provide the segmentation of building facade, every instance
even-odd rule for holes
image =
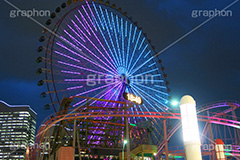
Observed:
[[[24,160],[28,146],[34,146],[34,142],[36,127],[36,122],[37,114],[29,107],[31,106],[13,106],[6,103],[2,101],[0,101],[0,159],[22,160]]]

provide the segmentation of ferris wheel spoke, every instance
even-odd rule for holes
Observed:
[[[73,51],[62,44],[58,42],[56,44],[63,48],[67,50],[74,55],[78,56],[95,65],[101,68],[106,71],[111,73],[115,75],[116,74],[112,72],[104,67],[102,67],[102,66],[98,64],[83,56]],[[81,50],[79,48],[70,42],[66,40],[67,42],[75,48],[77,49],[75,50]]]
[[[130,78],[131,81],[132,79],[133,84],[139,84],[139,85],[143,83],[148,84],[150,81],[150,84],[157,83],[162,83],[165,81],[161,80],[155,80],[153,79],[149,80],[150,79],[141,80],[136,78],[134,79],[135,78]],[[145,77],[146,79],[148,75],[146,75]],[[152,77],[154,76],[152,75],[151,75]]]
[[[124,32],[123,26],[124,26],[123,20],[121,17],[121,31],[122,35],[121,33],[122,37],[121,35],[122,39],[122,54],[123,66],[125,66],[125,57],[124,54],[125,56],[125,52],[124,41],[125,41]],[[121,53],[121,52],[120,51],[120,53]]]
[[[144,66],[150,61],[154,58],[154,56],[150,58],[138,67],[132,71],[131,75],[135,73],[137,71]]]
[[[98,42],[104,50],[105,52],[112,62],[113,62],[112,58],[111,58],[105,48],[102,44],[95,32],[91,27],[82,14],[80,10],[77,11],[80,13],[80,14],[84,19],[89,29],[90,29],[94,36],[97,40]],[[103,51],[100,51],[94,43],[87,37],[86,37],[93,46],[97,49],[99,53],[102,53],[100,54],[104,57],[105,61],[106,59],[108,63],[115,69],[116,69],[116,66],[113,66],[114,62],[113,64],[110,62],[109,61],[104,55],[102,52]],[[89,19],[91,22],[91,18],[90,18],[88,13],[86,12],[85,12]]]
[[[90,53],[96,58],[100,61],[106,66],[110,69],[114,71],[112,72],[112,71],[105,69],[107,68],[101,67],[102,68],[108,71],[109,73],[110,71],[113,75],[114,73],[113,72],[115,72],[115,73],[117,72],[104,62],[97,56],[89,49],[84,45],[82,44],[74,38],[65,30],[64,32],[66,33],[71,37],[76,40],[77,43],[79,44]],[[65,40],[66,41],[70,44],[76,49],[78,49],[82,52],[83,51],[76,46],[64,38]],[[101,66],[99,65],[98,65],[99,67]],[[86,57],[85,60],[87,59]],[[94,64],[96,64],[95,62]]]
[[[146,106],[147,104],[145,105],[144,103],[143,105],[147,111],[147,113],[148,111],[151,116],[152,114],[149,110],[148,108],[154,109],[155,111],[159,112],[159,110],[155,107],[152,105],[153,104],[146,99],[150,98],[148,96],[147,94],[146,96],[147,98],[144,97],[145,94],[140,91],[138,91],[136,90],[140,96],[142,96],[145,102],[146,101],[148,104],[148,105],[152,107],[149,107]],[[162,108],[157,107],[162,111],[163,111]],[[148,99],[151,101],[154,102],[152,99]]]
[[[55,53],[62,56],[72,60],[79,63],[81,62],[79,60],[67,55],[57,51],[54,51]]]
[[[83,42],[86,42],[84,38],[80,32],[81,29],[76,25],[74,21],[72,21],[73,24],[76,29],[77,29],[78,33],[69,25],[67,25],[70,30],[78,36],[76,37],[80,37]]]
[[[81,25],[83,27],[85,31],[87,31],[88,34],[91,35],[90,31],[86,28],[86,27],[80,20],[77,16],[78,15],[74,15],[77,20]]]
[[[138,85],[139,86],[153,91],[161,94],[166,96],[168,96],[168,94],[150,87],[143,85],[139,83],[134,83],[133,85],[136,87],[136,85]],[[156,79],[155,81],[157,81]],[[137,84],[135,85],[135,84]]]
[[[93,6],[96,14],[101,25],[104,31],[105,29],[105,27],[103,21],[102,23],[103,19],[101,19],[98,11],[96,6],[94,2],[93,1]]]
[[[142,95],[144,94],[139,93],[141,92],[139,91],[133,87],[132,88],[137,94],[138,95],[142,97],[140,98],[144,98],[142,99],[147,102],[152,108],[153,109],[158,112],[159,112],[149,101],[145,98],[146,97]],[[148,110],[149,113],[148,107],[145,106],[145,104],[142,105],[144,106],[146,110]]]
[[[164,104],[162,102],[161,103],[159,99],[156,99],[155,97],[149,94],[149,95],[147,95],[145,93],[142,89],[139,88],[140,87],[134,86],[135,88],[138,89],[139,91],[141,91],[142,94],[146,95],[147,97],[149,97],[150,100],[154,102],[155,101],[155,103],[157,103],[163,106],[165,106],[167,108],[169,107]],[[164,111],[161,107],[157,106],[159,108]],[[165,99],[166,101],[167,99]],[[155,94],[156,97],[156,94]],[[155,100],[153,101],[153,100]]]
[[[156,94],[155,95],[156,97],[161,99],[162,101],[167,102],[168,102],[168,100]]]
[[[83,86],[76,86],[72,87],[68,87],[67,90],[67,91],[81,89],[79,88],[83,88]]]
[[[127,33],[128,29],[127,31],[128,25],[128,21],[125,21],[125,37],[127,37]]]
[[[116,56],[117,51],[116,53],[116,49],[113,42],[111,35],[107,26],[106,27],[106,28],[108,35],[109,36],[112,47],[115,53]],[[101,19],[99,15],[98,11],[94,3],[93,4],[94,8],[97,14],[98,19],[101,23],[103,27],[103,28],[105,31],[103,23],[102,20],[103,20],[105,20],[105,19],[102,14],[102,19],[101,21]],[[102,30],[101,33],[105,40],[105,37],[103,33],[102,34]],[[119,60],[119,64],[120,64],[120,60],[118,59]],[[104,21],[106,25],[107,25],[105,21]],[[101,27],[98,28],[101,29]],[[107,41],[106,44],[108,44]],[[96,22],[98,23],[97,20]]]
[[[85,6],[82,6],[83,9],[89,20],[93,27],[94,27],[95,31],[97,31],[97,30],[94,24],[93,23],[92,19],[90,17],[88,12],[86,11]],[[91,25],[88,25],[91,30],[93,29],[89,26]],[[87,6],[90,6],[88,4],[87,2]],[[78,11],[80,12],[79,9]],[[93,30],[92,32],[94,32]],[[85,18],[84,17],[84,19],[85,19]]]
[[[95,54],[88,48],[77,40],[65,30],[63,31],[76,42],[79,44],[90,53],[97,59],[100,61],[106,66],[114,72],[115,72],[117,71],[113,68],[112,68],[107,64],[100,58]],[[95,48],[102,56],[103,54],[96,46],[84,33],[83,34]],[[112,64],[107,60],[110,65],[112,65]]]
[[[109,15],[107,9],[106,11],[105,9],[106,13],[107,18],[106,18],[108,21],[108,23],[111,28],[111,29],[115,31],[115,24],[112,18],[113,23],[113,27],[111,24]],[[118,53],[120,51],[119,48],[119,44],[116,32],[115,33],[115,38],[116,38]],[[115,55],[118,59],[118,57],[116,53],[115,51]],[[107,27],[107,23],[105,20],[106,25]],[[119,60],[119,64],[120,66],[120,62]],[[109,34],[108,34],[109,36],[111,35]],[[111,15],[112,17],[112,12]],[[109,33],[109,30],[108,31]]]
[[[115,22],[115,18],[114,17],[116,16],[113,16],[112,12],[111,15],[113,26],[113,30],[114,32],[117,45],[118,52],[120,61],[120,65],[121,65],[124,63],[122,62],[123,60],[120,53],[121,53],[120,48],[119,37],[117,33],[117,29],[115,24],[118,24]],[[110,19],[109,22],[110,24]]]
[[[157,62],[155,62],[151,64],[147,67],[149,68],[157,64],[155,63]]]
[[[137,28],[136,26],[134,32],[133,36],[132,43],[135,41],[136,31],[137,33]]]
[[[126,67],[127,65],[129,56],[130,44],[132,32],[132,23],[130,26],[129,36],[128,41],[127,51],[126,60]]]
[[[109,90],[99,97],[97,98],[100,99],[101,99],[115,88],[117,87],[116,91],[114,91],[114,92],[109,99],[113,99],[112,98],[115,94],[120,88],[121,86],[122,88],[121,82],[118,83]],[[91,105],[93,105],[96,101],[96,100],[90,104]],[[102,107],[106,107],[106,106],[108,103],[109,102],[105,103],[106,104]]]
[[[113,52],[110,46],[109,45],[107,39],[106,41],[106,37],[105,37],[101,28],[97,21],[97,19],[94,19],[97,26],[98,27],[102,37],[104,40],[104,41],[108,48],[114,60],[115,64],[116,67],[117,65],[117,68],[120,64],[120,63],[117,56],[115,57]]]
[[[143,45],[144,41],[145,43],[146,38],[145,36],[142,40],[142,42],[141,42],[139,47],[138,50],[140,50]]]
[[[147,48],[148,47],[148,43],[144,48],[143,50],[137,59],[134,63],[129,71],[130,74],[132,70],[138,62],[141,57]]]
[[[114,82],[116,83],[109,84],[95,88],[81,93],[77,94],[74,96],[73,97],[81,96],[87,94],[87,93],[91,93],[100,89],[102,89],[110,86],[119,82]],[[78,102],[73,105],[74,107],[82,103],[82,101]]]
[[[92,15],[95,20],[96,18],[87,0],[86,3],[90,12],[91,12],[91,17]],[[93,22],[94,21],[91,21],[93,26],[94,26],[94,27],[97,32],[97,29]]]
[[[91,93],[92,92],[100,89],[105,88],[114,84],[118,83],[120,82],[114,82],[116,83],[107,84],[93,89],[80,93],[74,96],[79,96],[83,95],[87,93]]]
[[[167,87],[159,85],[153,85],[156,87],[164,89],[167,89]]]
[[[158,71],[160,69],[156,68],[151,70],[135,75],[131,76],[129,76],[129,78],[133,77],[137,77],[143,75],[153,72]]]
[[[115,20],[112,12],[111,15],[111,20],[113,24],[113,28],[116,40],[117,44],[117,47],[119,51],[119,45],[117,33],[116,27],[115,23],[116,25]],[[119,65],[121,65],[120,59],[119,61]],[[118,57],[116,51],[115,54],[116,52],[116,57]],[[110,19],[109,22],[110,24]]]
[[[142,29],[139,33],[135,46],[133,51],[132,54],[128,67],[127,67],[129,71],[129,67],[130,68],[133,58],[133,57],[135,54],[136,48],[137,50],[138,42],[142,33]]]
[[[60,64],[65,65],[71,67],[80,69],[94,73],[105,75],[109,75],[108,74],[98,71],[93,70],[88,68],[81,67],[77,65],[72,64],[60,61],[57,62]]]
[[[108,35],[111,41],[111,43],[114,49],[115,53],[117,53],[115,48],[116,48],[114,44],[113,39],[110,33],[110,31],[108,27],[107,22],[104,16],[104,14],[102,10],[101,6],[99,6],[102,16],[103,19],[106,26],[106,29],[108,33]],[[119,37],[115,34],[115,36],[117,44],[118,53],[119,53],[120,53],[119,42],[117,38]],[[119,57],[120,62],[120,66],[122,63],[122,59],[120,55],[120,54],[118,55],[120,56],[116,56]],[[110,23],[110,19],[108,19],[109,21],[109,26],[111,27]],[[105,9],[106,13],[107,15],[107,12]]]

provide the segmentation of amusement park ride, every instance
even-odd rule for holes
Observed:
[[[184,150],[178,147],[172,151],[168,141],[181,126],[181,114],[176,110],[171,109],[169,101],[169,92],[168,83],[162,62],[158,57],[154,47],[143,31],[132,18],[115,5],[108,2],[98,1],[69,0],[56,9],[46,23],[48,27],[43,29],[43,34],[39,40],[42,44],[37,51],[42,55],[37,59],[38,63],[44,62],[44,67],[37,70],[37,74],[45,73],[46,79],[38,82],[39,87],[46,83],[48,91],[41,94],[42,97],[50,96],[51,103],[46,105],[45,109],[55,111],[49,116],[42,122],[37,134],[36,143],[46,146],[29,151],[29,159],[49,159],[132,159],[177,159],[185,156]],[[239,109],[239,102],[223,101],[198,108],[198,121],[204,124],[201,139],[202,143],[212,144],[218,138],[222,139],[225,144],[231,144],[231,150],[226,150],[227,156],[233,158],[239,155],[238,149],[239,141],[239,123],[234,110]],[[211,159],[216,158],[214,150],[208,151],[202,150],[202,155]],[[221,107],[227,109],[222,112],[215,112]]]

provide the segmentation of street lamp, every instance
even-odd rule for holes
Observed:
[[[124,160],[124,150],[125,146],[128,142],[129,141],[125,140],[124,139],[123,144],[122,156],[122,160]]]
[[[180,106],[181,116],[183,135],[183,139],[186,156],[186,159],[189,160],[202,160],[200,145],[201,145],[199,134],[198,124],[197,119],[196,107],[196,103],[194,99],[191,96],[187,95],[186,94],[180,101]]]
[[[176,106],[180,103],[178,101],[174,100],[175,101],[171,101],[171,105],[174,106]]]

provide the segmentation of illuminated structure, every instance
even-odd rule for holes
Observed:
[[[96,112],[100,113],[109,112],[117,113],[128,112],[159,112],[168,110],[168,104],[169,90],[164,67],[149,39],[140,27],[124,12],[107,2],[91,0],[89,1],[69,1],[59,6],[46,22],[48,26],[49,30],[43,29],[43,33],[39,40],[41,44],[38,49],[41,56],[37,58],[37,63],[46,63],[37,70],[37,74],[45,73],[45,80],[40,80],[37,85],[41,86],[46,83],[48,91],[41,93],[42,97],[50,97],[51,102],[45,106],[45,110],[51,107],[56,112],[56,116],[61,116],[70,113],[79,114],[87,112],[91,113]],[[80,149],[91,148],[92,155],[102,156],[102,154],[94,154],[95,150],[99,150],[109,148],[119,149],[116,155],[122,150],[125,137],[128,141],[126,148],[128,153],[139,144],[147,145],[152,141],[157,143],[161,137],[158,126],[162,122],[158,120],[152,122],[155,128],[143,128],[136,126],[144,122],[149,122],[147,118],[143,117],[136,118],[134,117],[125,118],[121,117],[89,117],[84,119],[68,120],[59,122],[52,128],[53,132],[46,133],[46,137],[41,137],[40,141],[45,141],[51,143],[51,148],[46,155],[47,150],[42,150],[38,156],[42,158],[45,156],[55,156],[56,151],[63,146],[76,146]],[[62,99],[67,98],[72,99],[74,96],[74,100],[67,105],[63,105]],[[75,154],[80,157],[85,155],[79,155],[80,151],[76,149]],[[127,93],[128,96],[124,100],[123,93]],[[132,144],[133,136],[137,142]],[[76,133],[72,130],[76,127]],[[44,152],[44,156],[40,155]]]
[[[34,144],[34,140],[36,127],[36,120],[37,114],[28,106],[12,106],[2,101],[0,101],[0,140],[0,159],[24,160],[26,153],[28,145],[29,146]]]
[[[216,156],[217,160],[226,160],[225,152],[224,147],[224,142],[220,139],[216,139],[215,142],[215,148]]]
[[[183,135],[183,139],[186,155],[186,159],[189,160],[201,160],[202,158],[200,146],[201,146],[199,134],[198,123],[197,119],[196,104],[195,100],[191,97],[191,96],[187,95],[181,98],[180,105],[181,116]]]

